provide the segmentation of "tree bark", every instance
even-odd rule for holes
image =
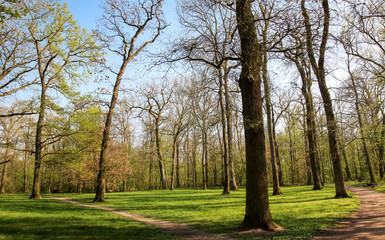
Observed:
[[[254,23],[254,17],[251,10],[251,1],[247,0],[236,0],[236,10],[237,26],[241,42],[241,47],[242,67],[239,82],[242,98],[244,125],[246,148],[246,213],[243,221],[240,227],[247,228],[260,228],[270,230],[274,230],[277,226],[273,221],[270,211],[268,196],[268,187],[266,161],[265,136],[264,130],[262,106],[263,102],[261,95],[261,79],[260,72],[262,60],[261,45],[258,40]]]
[[[224,86],[225,102],[227,126],[227,130],[228,150],[228,160],[230,176],[230,190],[238,190],[238,188],[235,176],[233,149],[233,122],[232,118],[231,99],[229,85],[229,74],[228,70],[225,70],[224,77]]]
[[[9,163],[5,163],[7,164],[4,164],[2,173],[1,178],[0,193],[0,195],[5,194],[6,179],[8,166]]]
[[[39,115],[38,119],[36,132],[35,149],[35,162],[34,173],[33,186],[32,193],[29,199],[41,199],[40,192],[41,175],[42,155],[42,149],[43,145],[42,140],[42,133],[45,115],[46,101],[46,96],[47,86],[43,83],[44,79],[43,78],[41,85],[42,83],[42,89],[40,102]]]
[[[363,128],[364,128],[359,103],[359,98],[357,89],[356,84],[353,73],[350,70],[350,65],[348,65],[348,69],[350,76],[352,84],[355,100],[355,106],[357,114],[359,126],[360,136],[361,134],[361,140],[363,148],[364,154],[368,168],[369,173],[370,177],[370,181],[371,183],[375,183],[375,179],[369,155],[369,153],[366,140],[365,135]]]
[[[119,74],[117,75],[110,104],[104,129],[103,134],[101,149],[99,163],[99,172],[97,177],[97,181],[96,192],[93,202],[105,202],[104,195],[106,186],[105,181],[106,167],[107,161],[106,157],[108,146],[110,135],[112,120],[118,96],[121,81],[129,60],[125,59],[123,62],[119,71]]]
[[[224,175],[223,190],[222,194],[230,194],[230,176],[229,165],[228,144],[229,144],[227,132],[228,128],[226,128],[227,122],[226,114],[225,105],[223,97],[224,94],[223,87],[224,89],[222,69],[218,69],[219,85],[219,101],[221,112],[221,121],[222,133],[223,149]]]
[[[307,50],[311,65],[316,75],[324,106],[327,122],[328,135],[330,152],[333,165],[334,174],[336,191],[336,198],[343,198],[348,197],[344,184],[344,179],[338,142],[337,126],[332,106],[332,102],[326,83],[325,69],[324,67],[326,46],[329,34],[330,13],[328,0],[322,0],[322,6],[324,14],[323,19],[323,29],[321,42],[318,59],[318,65],[315,57],[312,42],[313,38],[309,16],[305,7],[305,0],[301,0],[301,4],[302,14],[305,21],[307,45]]]
[[[299,59],[293,59],[299,72],[301,77],[302,83],[301,91],[303,95],[305,100],[306,112],[306,128],[308,144],[310,163],[313,179],[313,190],[321,190],[322,186],[319,174],[319,169],[317,169],[317,163],[319,159],[317,147],[318,145],[316,132],[315,115],[313,100],[311,89],[311,78],[310,74],[306,74],[306,70],[300,63]]]
[[[378,142],[379,142],[379,148],[378,146],[379,156],[380,174],[380,178],[383,179],[384,175],[385,168],[384,159],[384,154],[385,136],[385,115],[383,112],[382,119],[382,128],[380,138]]]
[[[268,135],[270,151],[270,157],[272,169],[273,185],[273,191],[272,195],[278,195],[282,194],[279,184],[279,177],[275,151],[275,142],[273,130],[271,103],[270,90],[270,86],[268,78],[267,65],[268,61],[267,56],[267,49],[264,49],[262,57],[262,75],[264,88],[266,109],[267,120],[268,130]],[[263,33],[265,43],[267,40],[267,29]]]

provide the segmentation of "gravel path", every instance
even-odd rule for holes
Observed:
[[[233,238],[223,236],[218,234],[214,234],[205,232],[201,230],[194,229],[189,226],[185,224],[173,223],[173,222],[158,220],[153,219],[144,217],[140,215],[118,210],[112,208],[86,204],[74,201],[67,198],[57,197],[49,197],[52,199],[58,200],[85,207],[93,208],[110,212],[123,216],[128,217],[134,220],[142,222],[153,225],[161,229],[170,234],[178,236],[182,239],[191,240],[230,240]]]
[[[385,193],[377,192],[364,187],[346,186],[348,190],[360,196],[361,204],[358,210],[352,215],[343,221],[338,228],[333,229],[322,232],[319,236],[315,237],[316,240],[331,239],[336,240],[343,239],[347,239],[351,240],[355,239],[366,240],[372,239],[377,240],[385,240]]]

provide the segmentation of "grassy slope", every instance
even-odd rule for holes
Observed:
[[[0,195],[0,239],[98,239],[152,239],[156,240],[161,239],[174,239],[170,235],[166,235],[159,230],[151,226],[133,221],[129,219],[110,213],[98,210],[80,207],[48,199],[36,200],[28,200],[28,195]]]
[[[244,216],[245,194],[245,190],[243,189],[226,196],[221,195],[221,189],[201,190],[191,190],[179,189],[172,191],[151,191],[116,193],[110,193],[106,195],[107,203],[99,203],[100,204],[122,210],[140,214],[144,216],[160,219],[186,223],[210,232],[219,233],[230,232],[240,224]],[[286,228],[285,233],[276,239],[299,239],[308,238],[312,236],[318,231],[324,228],[332,226],[338,221],[349,214],[357,208],[359,204],[359,200],[355,197],[347,199],[334,199],[335,191],[333,186],[325,186],[325,189],[321,191],[312,191],[310,186],[296,186],[294,187],[283,187],[282,190],[284,194],[280,196],[271,196],[270,199],[272,215],[276,223]],[[66,195],[78,201],[90,203],[94,196],[93,194],[73,195]]]

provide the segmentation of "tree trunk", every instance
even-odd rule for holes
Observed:
[[[309,151],[310,165],[312,173],[313,179],[313,190],[321,190],[322,186],[319,173],[319,168],[317,168],[317,162],[319,159],[317,147],[318,145],[316,133],[315,114],[312,94],[311,91],[311,80],[310,71],[306,74],[305,68],[301,65],[299,59],[293,59],[299,72],[301,77],[302,83],[301,91],[303,95],[305,100],[306,112],[306,126],[308,147]]]
[[[236,182],[234,165],[233,150],[233,122],[232,118],[231,101],[229,86],[229,74],[228,70],[225,70],[224,77],[224,86],[225,102],[227,126],[228,154],[228,160],[230,176],[230,190],[238,190],[237,182]]]
[[[177,159],[177,147],[178,135],[175,135],[173,139],[173,149],[172,158],[173,160],[172,165],[171,182],[170,186],[170,190],[174,190],[175,186],[176,167],[177,162],[176,157]]]
[[[160,121],[159,117],[157,117],[155,123],[155,136],[156,148],[158,159],[160,173],[161,189],[165,189],[167,188],[166,184],[166,180],[165,171],[163,164],[163,159],[161,153],[161,143],[159,131],[160,127]]]
[[[301,4],[302,14],[305,21],[307,45],[307,51],[313,70],[316,74],[321,95],[323,100],[325,113],[326,114],[329,144],[331,157],[333,165],[336,191],[336,198],[343,198],[348,197],[344,184],[344,179],[338,143],[338,139],[337,126],[332,106],[332,102],[326,83],[325,69],[324,66],[326,46],[329,34],[330,13],[328,0],[322,0],[322,5],[324,14],[322,38],[319,52],[318,65],[315,59],[312,42],[313,39],[310,20],[305,5],[305,0],[301,0]]]
[[[344,159],[345,163],[345,168],[346,176],[347,180],[353,179],[351,177],[351,172],[350,172],[348,160],[346,152],[346,146],[343,146],[341,149],[342,155]]]
[[[261,45],[258,40],[254,23],[254,17],[251,10],[251,2],[248,0],[236,0],[236,7],[237,28],[240,36],[241,44],[242,68],[239,82],[242,98],[245,137],[246,147],[246,213],[243,221],[240,227],[247,228],[259,228],[272,230],[278,226],[273,221],[270,211],[268,196],[268,187],[266,161],[265,139],[262,108],[263,102],[261,95],[261,80],[260,71],[262,59],[261,50]]]
[[[180,188],[180,156],[179,143],[178,141],[176,148],[176,188]]]
[[[202,189],[206,190],[207,189],[206,176],[206,155],[205,153],[207,149],[206,148],[206,134],[204,130],[202,132],[202,154],[201,158],[202,170]]]
[[[280,190],[279,181],[279,177],[277,164],[275,150],[275,142],[273,130],[271,103],[270,90],[270,86],[268,77],[267,66],[268,61],[267,56],[267,49],[264,49],[262,57],[263,62],[262,63],[262,75],[264,88],[266,109],[267,121],[268,129],[268,133],[270,152],[270,157],[272,169],[273,185],[273,195],[279,195],[283,193]],[[263,33],[265,43],[267,40],[267,29]]]
[[[294,158],[293,147],[291,131],[291,127],[289,126],[288,125],[289,142],[289,150],[290,160],[291,176],[291,183],[293,186],[294,182],[294,171],[295,173],[294,166]]]
[[[371,183],[375,183],[375,179],[369,155],[369,153],[366,141],[365,134],[363,128],[364,127],[359,104],[359,98],[357,89],[353,74],[350,70],[350,65],[348,65],[348,69],[350,76],[354,93],[355,97],[355,106],[357,114],[359,126],[360,136],[361,134],[361,139],[363,147],[364,154],[368,168],[369,173],[370,177],[370,181]]]
[[[5,194],[5,190],[6,180],[8,165],[10,163],[6,163],[2,166],[4,166],[3,169],[1,177],[0,193],[1,195],[4,194]],[[6,152],[8,150],[7,148]]]
[[[283,179],[283,175],[281,165],[279,154],[278,143],[277,144],[276,134],[275,125],[276,125],[274,117],[274,112],[272,107],[272,119],[273,127],[274,145],[275,152],[277,163],[279,180],[279,184],[280,186],[284,186]]]
[[[42,133],[45,115],[46,101],[46,95],[47,87],[42,81],[42,89],[40,102],[39,115],[38,119],[36,132],[35,151],[35,162],[34,173],[33,186],[32,193],[29,199],[41,199],[40,192],[41,177],[42,153],[42,149],[43,145],[42,140]]]
[[[104,128],[100,155],[99,162],[99,172],[97,177],[97,181],[96,192],[93,202],[105,202],[104,196],[106,187],[105,185],[106,163],[107,159],[106,158],[108,145],[109,141],[113,115],[118,97],[119,91],[120,86],[123,75],[128,63],[128,60],[124,60],[122,65],[120,69],[119,73],[116,78],[115,86],[114,87],[112,96]]]
[[[384,175],[385,168],[384,159],[384,154],[385,136],[385,115],[383,112],[382,119],[382,129],[380,138],[378,142],[379,142],[379,148],[378,146],[379,156],[380,174],[380,178],[383,179]]]
[[[226,126],[226,120],[225,105],[223,97],[224,93],[223,88],[224,88],[223,83],[223,78],[222,69],[218,69],[219,85],[219,101],[221,112],[221,119],[222,135],[223,149],[224,175],[223,190],[222,194],[230,194],[230,176],[229,165],[228,144],[228,138]]]

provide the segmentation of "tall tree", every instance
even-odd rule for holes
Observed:
[[[30,198],[35,199],[41,198],[40,194],[41,172],[41,167],[43,159],[42,153],[43,147],[52,141],[43,138],[43,133],[46,110],[47,106],[50,102],[47,98],[48,90],[52,89],[67,96],[71,95],[72,87],[76,86],[85,77],[80,70],[80,67],[84,67],[85,73],[90,64],[98,55],[98,47],[93,40],[93,36],[88,34],[85,29],[78,26],[69,13],[65,4],[61,4],[57,1],[36,0],[28,3],[25,7],[28,9],[27,22],[26,22],[37,60],[38,77],[40,85],[40,102],[38,118],[36,126],[35,155],[35,163],[33,189]]]
[[[335,185],[336,187],[336,197],[341,198],[348,197],[344,184],[344,179],[339,148],[337,126],[333,110],[332,101],[326,82],[325,59],[326,46],[329,36],[330,14],[329,4],[328,0],[322,0],[323,20],[323,27],[321,43],[319,47],[318,62],[317,62],[313,44],[314,44],[312,27],[309,15],[305,5],[305,0],[301,0],[301,8],[306,30],[306,43],[308,56],[313,70],[317,78],[318,84],[324,104],[324,108],[327,121],[328,137],[331,157],[333,165]]]
[[[269,206],[266,160],[265,137],[263,119],[261,88],[261,75],[260,71],[262,62],[262,44],[258,38],[254,24],[255,20],[251,8],[252,1],[248,0],[236,0],[236,7],[237,26],[241,42],[242,69],[239,81],[242,97],[244,125],[246,148],[246,214],[241,226],[247,228],[260,228],[272,230],[278,226],[273,222]]]
[[[98,32],[100,39],[108,50],[121,58],[121,63],[120,67],[117,71],[109,68],[111,72],[115,77],[115,82],[103,133],[103,138],[100,155],[96,192],[94,202],[104,202],[106,166],[106,157],[111,128],[113,114],[118,97],[120,87],[124,74],[129,63],[136,57],[149,45],[154,43],[166,26],[162,16],[162,6],[163,0],[105,0],[104,7],[104,13],[101,22],[101,28]]]
[[[167,184],[165,166],[164,158],[162,152],[162,144],[161,127],[162,121],[171,102],[173,94],[173,89],[171,89],[167,83],[164,81],[160,84],[147,84],[140,90],[140,94],[143,99],[143,104],[137,104],[139,105],[134,107],[141,110],[141,112],[146,112],[154,119],[153,126],[155,134],[155,144],[156,152],[158,160],[160,175],[161,189],[167,189]]]

